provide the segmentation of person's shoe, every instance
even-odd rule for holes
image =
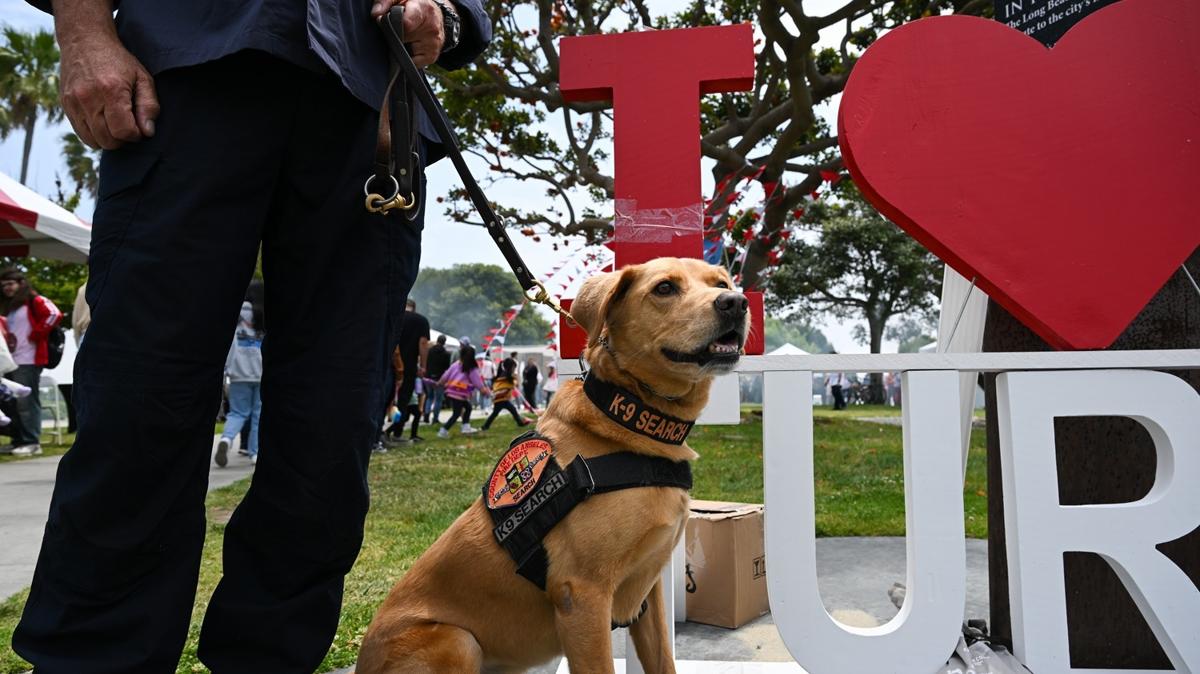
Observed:
[[[377,441],[372,448],[372,452],[377,453],[387,453],[388,449],[387,445],[382,441]]]
[[[255,465],[257,464],[257,459],[258,455],[254,454],[249,457],[251,463]]]
[[[463,424],[460,430],[461,433],[465,435],[475,434],[479,432],[479,429],[472,427],[468,424]]]
[[[15,398],[23,398],[29,396],[32,392],[32,388],[11,380],[5,379],[3,383],[7,386]]]
[[[243,448],[239,448],[237,451],[238,455],[250,457],[250,454],[248,450]]]
[[[12,455],[17,456],[29,456],[40,455],[43,451],[40,444],[32,444],[16,447],[12,451]]]
[[[447,429],[443,427],[440,427],[437,433],[437,438],[449,438],[449,433]]]
[[[218,441],[215,457],[215,462],[218,467],[226,467],[228,459],[227,455],[231,444],[230,439],[223,437]]]
[[[414,435],[409,438],[410,443],[413,443],[424,442],[424,438],[418,435]]]
[[[11,444],[6,444],[0,447],[0,455],[9,455],[13,454],[15,447]]]
[[[409,444],[410,441],[402,437],[390,436],[385,436],[383,443],[388,447],[392,448]]]

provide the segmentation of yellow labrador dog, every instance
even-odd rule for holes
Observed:
[[[538,437],[513,446],[527,453],[498,467],[480,498],[460,516],[419,559],[388,595],[363,638],[357,674],[520,672],[565,653],[572,673],[613,672],[610,633],[613,625],[630,624],[638,656],[648,672],[673,673],[659,575],[685,529],[688,513],[689,462],[698,457],[683,440],[708,398],[712,376],[730,371],[738,361],[748,328],[746,296],[734,290],[727,270],[698,260],[665,258],[588,279],[572,306],[574,317],[590,335],[585,355],[590,368],[587,387],[580,381],[565,382],[538,424]],[[555,480],[543,479],[533,492],[522,492],[521,471],[535,465],[564,482],[567,475],[601,483],[606,459],[609,479],[619,483],[642,466],[665,479],[589,491],[532,547],[534,563],[518,565],[516,555],[497,542],[550,509],[541,499]],[[536,454],[525,450],[532,444],[543,449]],[[513,507],[493,511],[497,502]]]

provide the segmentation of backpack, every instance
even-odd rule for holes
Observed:
[[[61,362],[65,350],[66,334],[61,322],[51,330],[47,336],[48,359],[46,369],[52,369],[58,366]]]

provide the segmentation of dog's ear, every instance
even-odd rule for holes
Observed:
[[[589,277],[583,284],[571,305],[571,313],[576,322],[588,333],[588,343],[592,344],[602,335],[610,311],[631,286],[637,275],[636,267],[629,267],[619,271],[600,274]]]

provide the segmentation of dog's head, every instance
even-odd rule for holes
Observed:
[[[584,283],[571,307],[574,318],[590,334],[586,356],[594,368],[615,366],[640,381],[668,389],[705,380],[733,369],[739,359],[749,326],[746,297],[733,289],[733,281],[725,268],[694,259],[660,258],[646,263],[591,277]]]

